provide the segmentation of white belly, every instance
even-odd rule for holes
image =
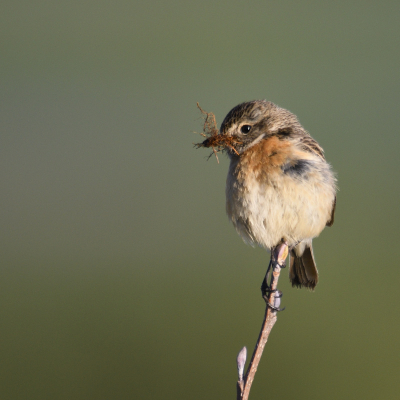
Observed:
[[[289,245],[294,245],[300,241],[308,241],[319,235],[330,218],[335,195],[335,179],[327,163],[317,163],[316,168],[309,176],[297,179],[278,170],[268,175],[268,179],[261,182],[253,173],[237,173],[237,161],[231,160],[226,186],[227,212],[237,231],[246,243],[270,249],[275,246],[283,239],[287,241]]]

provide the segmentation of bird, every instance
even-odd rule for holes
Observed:
[[[242,103],[234,107],[226,116],[221,125],[219,135],[230,143],[224,149],[229,156],[230,162],[226,183],[226,213],[244,242],[253,246],[259,246],[271,252],[281,243],[286,243],[290,253],[289,278],[293,287],[315,289],[318,282],[318,272],[312,248],[312,240],[320,234],[325,227],[333,224],[336,205],[337,180],[332,168],[325,158],[323,149],[302,126],[295,114],[269,101],[263,100],[255,100]]]

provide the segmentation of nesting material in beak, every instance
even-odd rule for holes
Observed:
[[[206,138],[203,142],[194,144],[196,148],[200,148],[204,147],[207,148],[211,147],[213,151],[208,158],[209,158],[214,154],[216,157],[218,164],[219,162],[217,154],[223,150],[229,149],[238,155],[239,155],[234,146],[241,143],[238,139],[232,136],[226,135],[221,134],[218,129],[214,113],[208,113],[201,108],[197,102],[197,106],[200,110],[202,114],[204,120],[203,131],[199,134]]]

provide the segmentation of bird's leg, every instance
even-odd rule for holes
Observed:
[[[272,254],[273,250],[271,250],[271,258],[264,278],[262,284],[261,289],[262,295],[265,299],[265,295],[268,293],[274,292],[274,290],[272,290],[270,284],[268,284],[268,280],[269,282],[270,280],[272,264]]]
[[[283,242],[276,247],[271,249],[271,256],[267,271],[261,287],[262,294],[271,293],[277,291],[271,289],[272,278],[271,274],[271,270],[275,270],[278,267],[282,269],[286,267],[286,259],[288,252],[288,248],[287,243]]]
[[[288,253],[288,246],[286,242],[282,241],[279,245],[272,249],[271,250],[271,256],[268,268],[264,279],[261,286],[262,296],[266,302],[269,307],[275,311],[283,311],[279,307],[280,301],[280,297],[282,297],[282,293],[276,289],[272,289],[273,278],[274,278],[271,272],[278,268],[285,268],[286,266],[285,261],[287,257]],[[271,293],[275,293],[274,298],[274,305],[270,304],[269,299]]]

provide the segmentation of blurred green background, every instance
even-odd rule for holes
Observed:
[[[0,395],[2,399],[232,399],[236,397],[236,355],[244,344],[252,353],[265,309],[259,290],[269,257],[265,251],[245,246],[226,218],[224,190],[228,159],[205,161],[209,151],[192,148],[200,138],[191,132],[202,130],[196,103],[215,113],[219,124],[231,108],[241,101],[266,98],[297,114],[304,127],[318,140],[337,173],[340,187],[335,224],[313,243],[321,277],[315,293],[290,288],[286,269],[279,279],[286,311],[279,315],[258,370],[250,398],[310,399],[397,399],[399,395],[400,269],[395,260],[399,238],[400,54],[400,3],[396,1],[207,1],[157,1],[3,1],[0,14],[1,68],[0,115],[1,240],[0,293]]]

